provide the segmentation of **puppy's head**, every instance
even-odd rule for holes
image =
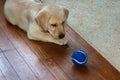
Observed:
[[[36,17],[36,21],[38,25],[40,25],[44,31],[48,31],[53,37],[57,39],[61,39],[64,38],[65,34],[64,26],[66,22],[68,15],[69,11],[68,13],[68,10],[58,6],[53,6],[49,5],[45,7],[40,11],[40,12],[38,16]]]

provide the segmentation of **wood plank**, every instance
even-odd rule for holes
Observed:
[[[2,30],[0,26],[0,47],[2,50],[6,50],[13,49],[13,47],[11,43],[10,43],[8,38],[7,38],[5,34]]]
[[[2,72],[1,66],[0,68],[0,80],[6,80],[6,78]],[[0,50],[0,54],[2,54],[1,48]],[[1,56],[0,58],[1,59]],[[1,63],[1,60],[0,61]]]
[[[25,80],[38,80],[36,76],[34,76],[34,74],[30,68],[24,60],[24,58],[23,60],[19,53],[15,50],[11,50],[9,51],[5,51],[4,54],[5,56],[9,61],[13,67],[15,71],[16,71],[20,78],[20,79]]]
[[[0,70],[3,75],[2,77],[6,78],[5,79],[6,80],[20,80],[20,79],[16,72],[11,64],[12,63],[9,63],[8,59],[5,57],[7,56],[5,56],[3,51],[1,51],[0,54]],[[0,80],[5,80],[3,79],[1,79],[0,77]]]
[[[3,75],[1,69],[0,70],[0,80],[6,80],[5,76]]]

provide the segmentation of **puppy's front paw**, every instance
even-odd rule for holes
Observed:
[[[68,40],[66,39],[59,39],[58,41],[57,39],[57,44],[62,45],[66,45],[68,42]]]

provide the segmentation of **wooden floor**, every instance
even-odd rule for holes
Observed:
[[[3,8],[4,0],[0,0],[0,46],[0,80],[120,80],[120,73],[93,48],[84,40],[68,26],[66,26],[66,38],[69,39],[69,42],[67,46],[59,46],[55,44],[50,43],[46,43],[38,41],[33,41],[28,39],[25,32],[24,32],[15,26],[12,25],[8,23],[5,19],[3,12]],[[78,50],[76,49],[81,49],[86,51],[88,55],[88,62],[86,65],[86,66],[81,67],[77,67],[72,64],[71,59],[71,55],[74,50]]]

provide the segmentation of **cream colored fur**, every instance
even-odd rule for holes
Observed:
[[[66,45],[68,41],[65,39],[64,38],[65,33],[64,26],[66,23],[67,18],[68,14],[68,10],[63,8],[59,6],[52,5],[35,2],[34,0],[6,0],[4,7],[4,13],[6,17],[6,18],[11,24],[16,25],[20,28],[27,32],[27,35],[29,39],[38,40],[42,41],[55,43],[61,45]]]

